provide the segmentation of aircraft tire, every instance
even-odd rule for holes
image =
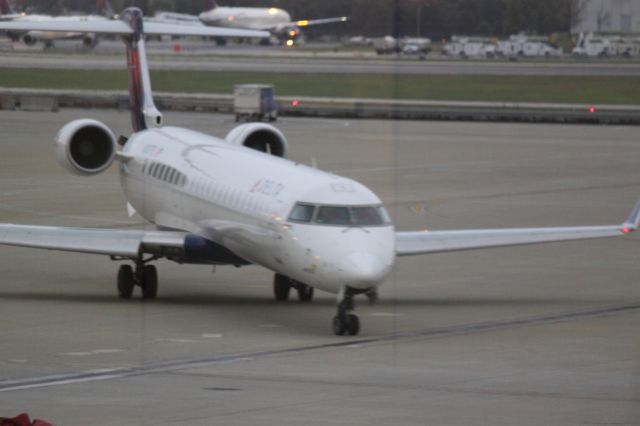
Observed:
[[[300,302],[308,303],[312,301],[313,300],[314,292],[314,288],[308,285],[304,284],[299,284],[297,289],[298,293],[298,297]]]
[[[347,328],[346,323],[339,317],[341,316],[335,316],[332,323],[332,327],[334,334],[338,336],[342,336],[346,334]]]
[[[360,330],[360,324],[359,317],[353,314],[349,314],[348,316],[348,320],[346,325],[347,331],[350,336],[354,336],[358,334]]]
[[[117,282],[118,293],[119,297],[123,299],[127,299],[131,298],[135,284],[133,269],[130,265],[121,265],[119,268]]]
[[[157,297],[158,287],[158,276],[156,267],[152,265],[145,265],[143,271],[143,281],[141,284],[143,298],[148,299],[153,299]]]
[[[276,301],[283,302],[288,301],[291,288],[291,280],[287,277],[283,275],[279,274],[275,274],[273,283],[274,295]]]

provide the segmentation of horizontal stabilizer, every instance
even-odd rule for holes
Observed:
[[[120,20],[101,20],[95,19],[38,21],[18,20],[7,22],[0,22],[0,30],[27,31],[79,32],[107,34],[133,34],[134,30],[126,23]],[[150,22],[144,22],[144,33],[151,35],[205,36],[218,37],[235,37],[266,38],[270,36],[268,32],[262,31],[214,27],[196,26],[169,24]]]

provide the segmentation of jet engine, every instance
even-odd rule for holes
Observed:
[[[71,172],[78,175],[91,175],[99,173],[108,168],[114,160],[117,149],[116,139],[113,133],[107,126],[100,122],[92,119],[82,119],[72,121],[60,129],[55,139],[56,145],[56,155],[61,165]]]
[[[98,43],[98,38],[95,33],[91,33],[89,34],[85,34],[82,38],[82,42],[84,46],[88,48],[92,48],[96,46]]]
[[[249,123],[238,126],[233,129],[226,135],[225,140],[231,143],[240,145],[272,155],[279,157],[287,158],[288,154],[288,143],[286,138],[281,131],[271,125],[264,123]]]
[[[38,39],[31,34],[29,33],[27,33],[22,36],[22,41],[25,45],[30,46],[31,46],[35,45],[38,41]]]

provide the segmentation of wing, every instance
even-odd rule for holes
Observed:
[[[152,251],[159,247],[166,249],[182,249],[188,233],[178,232],[127,230],[53,227],[6,224],[0,224],[0,245],[6,245],[85,253],[137,258],[143,253]]]
[[[522,245],[588,239],[621,236],[634,231],[638,228],[640,220],[640,200],[635,206],[627,221],[620,225],[604,226],[543,228],[503,229],[442,231],[396,232],[396,256],[405,256],[496,247]]]
[[[113,256],[134,259],[140,259],[145,253],[160,258],[164,257],[182,263],[246,265],[250,263],[225,247],[206,238],[192,233],[172,231],[119,230],[115,229],[54,227],[7,224],[0,224],[0,245],[4,245]]]
[[[22,19],[8,22],[0,22],[0,30],[33,31],[76,32],[85,32],[107,34],[132,34],[134,30],[126,23],[119,20],[87,20],[83,19],[77,20],[62,20],[30,21]],[[265,38],[271,36],[268,32],[262,31],[214,27],[205,27],[185,25],[167,24],[151,22],[144,22],[144,32],[149,35],[183,35],[225,37],[248,37]]]
[[[346,22],[349,18],[346,16],[339,17],[327,18],[322,19],[306,20],[301,20],[289,23],[288,25],[296,25],[300,27],[305,27],[309,26],[325,24],[342,22]]]

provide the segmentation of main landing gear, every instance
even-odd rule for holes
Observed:
[[[274,294],[275,300],[281,302],[288,301],[291,289],[297,290],[299,302],[308,303],[313,300],[314,288],[310,286],[280,274],[275,274],[273,284]]]
[[[150,259],[146,261],[140,259],[135,261],[135,272],[131,265],[120,265],[118,273],[117,286],[119,297],[124,299],[128,299],[132,297],[133,291],[135,286],[140,286],[143,299],[152,299],[156,298],[158,290],[158,276],[156,266],[144,264],[154,259]]]

